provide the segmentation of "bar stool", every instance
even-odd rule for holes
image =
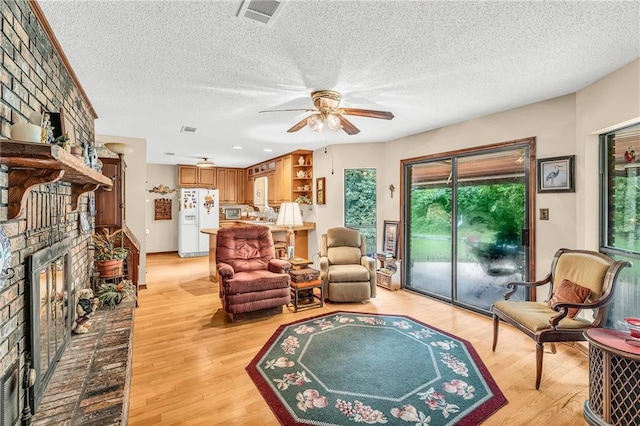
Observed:
[[[287,254],[287,245],[285,241],[274,241],[274,246],[277,258],[286,258]]]

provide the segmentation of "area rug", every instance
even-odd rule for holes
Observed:
[[[338,311],[280,326],[269,340],[247,367],[248,373],[275,414],[283,425],[348,425],[357,423],[399,425],[478,425],[507,402],[470,343],[450,334],[406,316],[357,313]]]

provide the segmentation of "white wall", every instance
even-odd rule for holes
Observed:
[[[177,186],[177,166],[171,165],[147,164],[146,189],[146,220],[148,232],[147,239],[147,253],[170,252],[178,250],[178,229],[179,189]],[[155,220],[155,211],[154,200],[159,198],[168,198],[172,200],[172,216],[171,220]],[[149,193],[148,190],[163,185],[176,190],[175,192],[168,194]]]
[[[124,155],[124,160],[127,166],[126,171],[126,193],[125,198],[126,208],[126,223],[140,243],[139,284],[146,284],[146,247],[145,240],[146,223],[144,211],[146,207],[145,203],[146,161],[146,139],[104,135],[96,135],[96,142],[103,144],[105,142],[123,142],[132,148],[132,152]]]
[[[316,209],[316,241],[310,241],[310,254],[316,250],[319,236],[330,227],[343,225],[343,172],[345,168],[376,167],[378,171],[378,236],[380,245],[383,220],[398,220],[400,213],[400,160],[432,154],[535,136],[537,158],[576,154],[576,193],[549,193],[536,195],[535,209],[549,208],[549,221],[540,221],[536,213],[536,277],[544,277],[548,272],[551,260],[556,250],[561,247],[598,249],[598,132],[605,128],[618,126],[623,122],[640,117],[640,58],[576,93],[475,119],[385,143],[369,144],[335,145],[314,152],[314,176],[327,178],[327,205],[312,207]],[[392,199],[388,188],[391,183],[397,188]],[[332,158],[334,174],[331,174]]]
[[[622,127],[627,124],[640,122],[640,58],[588,86],[576,93],[576,160],[577,172],[582,178],[582,184],[577,189],[577,230],[578,246],[593,249],[599,248],[598,224],[599,218],[599,140],[598,135],[607,131]]]

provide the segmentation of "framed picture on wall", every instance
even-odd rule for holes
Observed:
[[[320,178],[316,178],[316,204],[321,205],[326,203],[326,197],[325,193],[326,189],[325,186],[326,182],[324,177]]]
[[[383,239],[383,252],[392,254],[393,258],[397,258],[398,237],[399,221],[388,221],[384,220]]]
[[[568,156],[547,158],[537,160],[537,189],[538,193],[543,193],[547,192],[551,193],[560,192],[575,192],[574,160],[575,155]]]

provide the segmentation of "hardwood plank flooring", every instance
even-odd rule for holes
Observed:
[[[581,408],[588,397],[588,358],[574,347],[557,344],[558,354],[545,353],[541,391],[535,391],[535,346],[533,341],[509,326],[501,325],[497,351],[491,352],[492,322],[489,318],[402,290],[390,291],[378,288],[378,297],[369,302],[358,304],[327,304],[323,307],[294,313],[285,307],[284,314],[232,324],[220,305],[217,284],[209,281],[207,257],[182,259],[174,253],[148,255],[147,289],[141,291],[135,320],[132,379],[130,397],[129,424],[133,426],[160,425],[276,425],[280,424],[244,370],[246,366],[280,324],[338,310],[407,315],[470,341],[493,376],[509,403],[485,421],[484,425],[585,425]]]

